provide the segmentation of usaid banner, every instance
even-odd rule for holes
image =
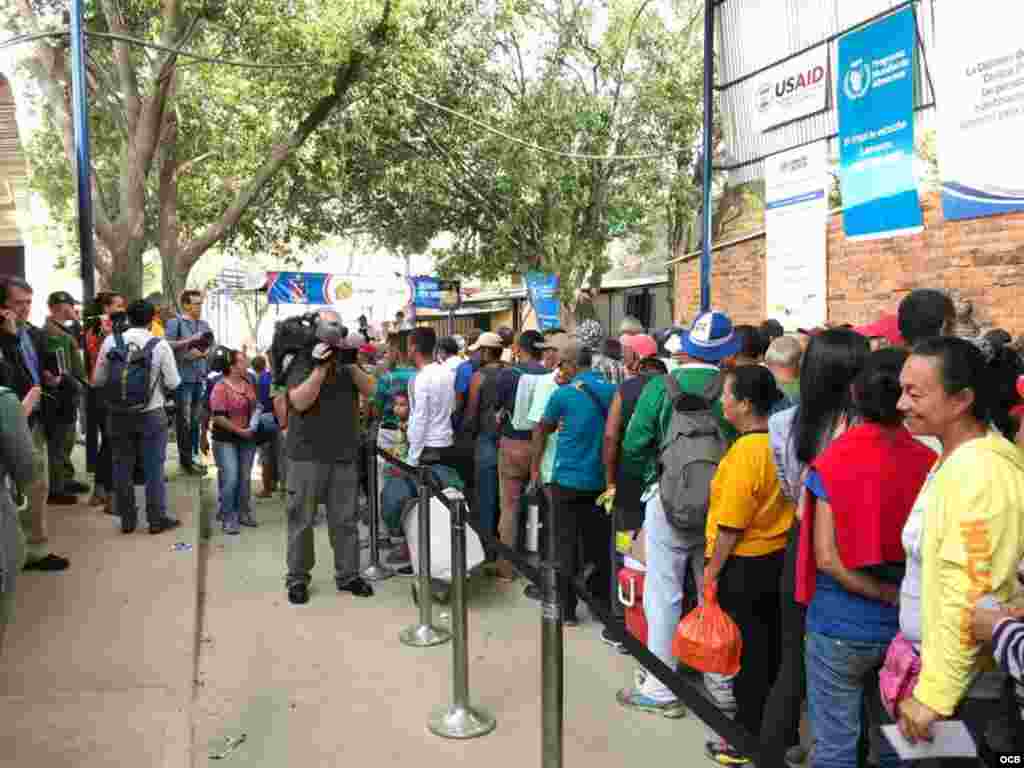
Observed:
[[[913,65],[916,42],[916,28],[912,9],[908,7],[877,22],[842,37],[839,42],[838,99],[840,151],[840,176],[846,237],[853,239],[890,237],[918,232],[922,227],[922,218],[913,171],[914,134],[913,99]]]
[[[943,212],[946,220],[960,220],[1024,210],[1024,156],[1017,148],[1024,133],[1024,47],[1016,5],[999,0],[973,0],[969,3],[944,3],[940,13],[936,14],[938,54],[935,58],[938,74],[939,161],[943,183]]]
[[[289,272],[267,272],[267,292],[268,304],[332,305],[353,298],[353,287],[351,281],[341,276],[323,273]]]
[[[560,327],[561,323],[560,318],[559,279],[557,274],[532,271],[526,273],[525,280],[530,302],[536,312],[539,329],[544,330]]]
[[[766,300],[768,316],[778,319],[787,331],[824,325],[826,318],[827,179],[826,142],[822,141],[773,156],[765,161],[766,198],[765,209],[767,251],[766,260]]]
[[[821,112],[828,108],[828,47],[823,45],[766,71],[757,85],[756,100],[760,130],[764,132],[799,119]]]

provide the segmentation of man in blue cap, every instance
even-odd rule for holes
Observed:
[[[644,532],[646,540],[647,572],[644,599],[644,607],[648,625],[648,649],[672,670],[677,663],[672,650],[673,636],[681,617],[686,572],[691,571],[699,594],[702,585],[705,539],[703,530],[682,532],[670,524],[663,509],[658,489],[658,463],[662,444],[672,418],[672,400],[666,388],[665,376],[653,379],[646,385],[631,417],[622,449],[622,470],[646,483]],[[711,390],[723,367],[729,367],[739,350],[739,341],[727,314],[711,311],[698,316],[689,331],[680,331],[670,336],[664,344],[678,365],[671,373],[682,393],[704,397]],[[624,706],[670,718],[683,717],[686,710],[672,692],[652,675],[642,673],[643,680],[636,688],[620,690],[616,699]],[[717,396],[712,405],[722,433],[731,444],[737,433],[723,417]]]

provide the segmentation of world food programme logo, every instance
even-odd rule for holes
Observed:
[[[844,90],[848,98],[852,100],[856,100],[862,98],[867,92],[871,85],[871,75],[869,66],[863,59],[859,59],[851,64],[844,79]]]

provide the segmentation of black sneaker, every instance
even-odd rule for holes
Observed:
[[[600,636],[604,643],[622,654],[628,654],[628,652],[625,648],[623,643],[612,633],[608,627],[602,629]]]
[[[29,571],[54,572],[66,570],[70,566],[70,561],[66,558],[50,553],[43,558],[27,562],[22,570]]]
[[[339,592],[349,592],[358,597],[370,597],[374,595],[374,591],[371,585],[365,581],[362,577],[357,576],[344,583],[336,582],[337,587]]]
[[[181,525],[180,521],[176,519],[164,518],[154,523],[149,524],[149,534],[156,535],[176,528]]]
[[[309,599],[308,587],[305,583],[292,584],[288,589],[288,599],[291,604],[297,605],[306,604]]]

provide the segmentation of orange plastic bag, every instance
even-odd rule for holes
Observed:
[[[683,617],[678,626],[673,641],[673,654],[683,663],[696,670],[734,676],[741,668],[742,638],[738,626],[721,608],[717,599],[717,583],[705,580],[703,605],[699,606]]]

